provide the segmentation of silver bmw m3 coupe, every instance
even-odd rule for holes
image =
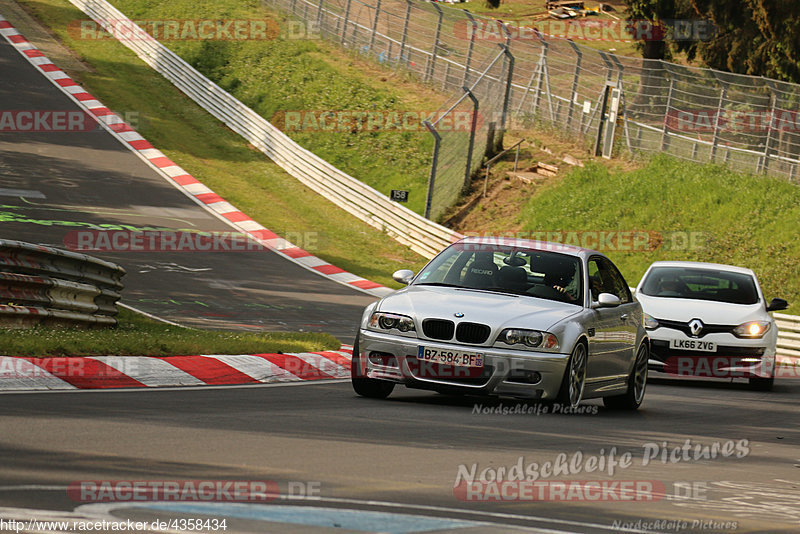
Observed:
[[[393,273],[396,281],[409,285],[365,308],[354,347],[352,365],[352,384],[358,395],[385,399],[397,384],[449,394],[489,395],[554,401],[574,409],[583,399],[603,397],[606,407],[636,410],[643,401],[647,377],[649,346],[640,305],[633,299],[627,283],[612,262],[599,252],[562,244],[502,238],[466,238],[444,249],[416,275],[407,269]]]

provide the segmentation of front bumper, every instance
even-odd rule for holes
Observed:
[[[710,334],[703,337],[702,341],[710,341],[716,343],[716,350],[712,352],[671,348],[670,343],[673,339],[692,339],[679,331],[667,328],[661,328],[647,332],[651,341],[651,351],[649,365],[650,370],[665,373],[671,376],[682,377],[692,376],[697,377],[726,379],[760,377],[768,378],[774,376],[775,366],[775,348],[769,349],[768,342],[763,339],[739,339],[730,334]]]
[[[359,362],[363,376],[397,382],[411,388],[432,390],[447,393],[507,396],[520,398],[553,399],[557,396],[570,354],[538,352],[465,345],[405,337],[361,329],[358,334]],[[478,353],[484,355],[482,368],[459,367],[423,362],[417,359],[418,350],[420,345],[442,349]]]

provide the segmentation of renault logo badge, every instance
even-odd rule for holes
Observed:
[[[701,320],[697,319],[694,319],[688,323],[691,334],[695,337],[699,336],[703,329],[703,324]]]

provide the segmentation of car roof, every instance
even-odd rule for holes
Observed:
[[[535,250],[548,251],[574,256],[585,257],[596,254],[604,257],[604,255],[594,250],[588,249],[573,245],[552,242],[497,236],[476,236],[463,238],[458,243],[495,245],[527,248]]]
[[[755,274],[752,270],[748,268],[724,264],[689,261],[657,261],[652,263],[648,270],[653,268],[662,266],[667,267],[680,267],[704,269],[722,270],[755,276]]]

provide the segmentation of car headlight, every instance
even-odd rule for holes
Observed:
[[[404,332],[415,331],[415,326],[413,321],[410,317],[403,315],[380,312],[376,312],[372,314],[369,322],[369,326],[374,329],[389,330],[395,329]]]
[[[760,338],[770,329],[770,322],[764,321],[749,321],[738,326],[733,329],[733,333],[736,337],[756,339]]]
[[[660,326],[657,320],[650,315],[644,312],[644,325],[645,329],[650,330],[656,329]]]
[[[496,341],[511,345],[521,344],[531,348],[539,348],[549,350],[557,350],[559,346],[556,336],[550,333],[532,330],[520,329],[504,329],[498,337]]]

